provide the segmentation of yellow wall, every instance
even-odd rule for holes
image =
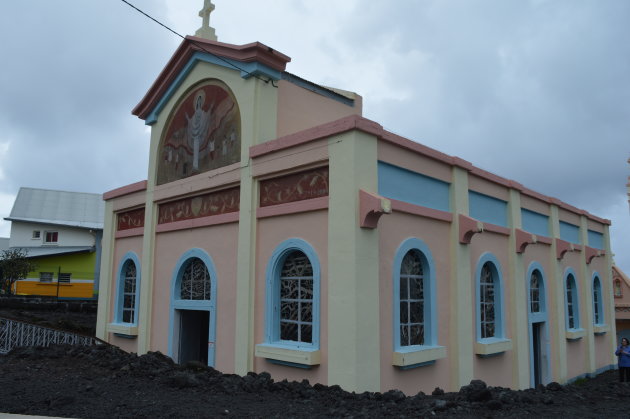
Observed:
[[[93,294],[96,254],[94,251],[87,253],[78,253],[36,258],[32,259],[37,265],[37,269],[29,273],[26,280],[21,280],[16,283],[16,294],[23,295],[35,295],[56,296],[64,298],[92,298]],[[39,281],[41,272],[53,272],[53,281],[48,283],[43,283]],[[70,283],[57,283],[59,272],[71,274]]]

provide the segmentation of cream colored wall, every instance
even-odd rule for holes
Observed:
[[[550,214],[550,205],[538,199],[529,196],[525,194],[520,194],[521,207],[529,210],[535,212],[549,216]]]
[[[277,136],[280,137],[325,123],[334,121],[341,118],[351,115],[362,115],[362,100],[360,96],[355,94],[355,103],[352,107],[338,101],[303,88],[285,80],[280,80],[277,82],[278,88],[278,104],[277,127]]]
[[[561,304],[564,308],[564,295],[558,292],[558,288],[554,286],[557,280],[555,277],[550,256],[551,246],[544,244],[535,244],[527,246],[523,255],[524,275],[527,275],[529,267],[532,262],[537,262],[542,266],[544,278],[545,294],[546,304],[545,309],[547,316],[546,326],[548,331],[549,350],[548,354],[549,358],[550,376],[551,381],[561,381],[559,365],[561,355],[558,350],[558,339],[564,339],[566,327],[565,327],[564,316],[561,320],[561,324],[554,310],[556,304]],[[532,369],[529,360],[529,353],[531,349],[531,343],[528,338],[522,339],[527,346],[527,365],[529,369],[526,374],[529,378],[529,373]],[[525,309],[529,312],[527,287],[530,277],[524,277],[524,294],[526,302]],[[527,327],[531,328],[529,321],[527,321]],[[562,278],[558,279],[562,284]],[[529,380],[526,385],[529,387]]]
[[[258,220],[257,229],[257,237],[255,275],[255,344],[265,342],[266,269],[274,250],[284,241],[291,238],[299,238],[309,243],[316,252],[320,265],[320,340],[321,364],[309,370],[273,364],[261,358],[254,358],[254,371],[259,372],[268,371],[276,381],[284,379],[300,381],[306,377],[311,384],[317,383],[328,384],[328,296],[328,257],[327,253],[328,237],[327,229],[322,227],[328,224],[328,215],[326,210],[272,217]]]
[[[560,263],[561,268],[561,272],[565,272],[567,268],[571,268],[575,273],[575,277],[579,299],[579,311],[580,327],[587,330],[587,336],[578,340],[566,341],[566,354],[562,354],[565,358],[567,373],[567,379],[571,379],[587,372],[586,366],[588,363],[587,353],[588,342],[587,344],[589,325],[592,331],[592,319],[591,315],[592,311],[586,309],[587,293],[590,295],[590,288],[585,288],[583,279],[580,270],[582,256],[581,252],[566,252]],[[590,297],[588,299],[589,305],[591,302]],[[562,280],[566,280],[563,274]]]
[[[470,313],[473,341],[476,340],[476,303],[477,299],[476,274],[477,265],[480,257],[487,252],[492,253],[499,261],[502,274],[503,313],[504,337],[508,339],[513,339],[512,326],[512,316],[517,315],[508,303],[510,301],[511,289],[514,285],[514,278],[511,277],[508,266],[508,237],[491,233],[482,233],[474,236],[470,245],[471,267],[471,284],[473,291],[470,297],[473,302],[473,307]],[[475,355],[473,359],[474,378],[480,379],[493,386],[511,387],[513,383],[513,373],[512,369],[513,351],[507,351],[501,354],[486,358],[482,358]]]
[[[111,273],[109,289],[111,290],[111,297],[109,301],[109,315],[108,322],[114,322],[115,314],[115,304],[117,297],[119,268],[123,258],[128,252],[134,252],[141,261],[142,257],[142,236],[123,238],[116,240],[113,261],[111,268]],[[108,342],[119,347],[128,352],[137,352],[137,338],[125,338],[116,336],[112,333],[108,333]]]
[[[420,239],[429,247],[435,266],[436,291],[437,319],[437,330],[438,345],[446,346],[448,356],[451,345],[449,341],[449,326],[451,310],[450,299],[450,285],[451,265],[449,257],[449,238],[450,223],[443,222],[406,214],[393,212],[395,213],[382,216],[379,222],[379,243],[380,263],[379,267],[380,315],[380,344],[381,392],[396,388],[409,395],[415,395],[419,390],[429,394],[437,387],[450,390],[450,363],[448,358],[438,360],[432,365],[406,370],[402,370],[392,365],[393,355],[393,296],[393,260],[401,243],[411,237]]]
[[[161,257],[154,259],[154,292],[151,304],[158,309],[154,310],[151,334],[151,348],[168,354],[169,324],[172,280],[177,262],[186,251],[195,248],[203,249],[212,259],[216,273],[216,290],[217,294],[216,315],[216,341],[215,368],[226,373],[234,373],[234,350],[236,307],[236,256],[238,227],[235,223],[158,234],[156,238],[155,251]]]
[[[452,178],[452,167],[445,163],[414,153],[410,153],[409,151],[385,141],[379,141],[378,146],[378,160],[419,173],[450,183]]]
[[[509,199],[509,189],[503,186],[485,179],[478,176],[473,175],[469,175],[468,179],[469,185],[470,190],[484,194],[501,200],[508,201]]]

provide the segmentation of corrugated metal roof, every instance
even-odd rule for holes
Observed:
[[[6,220],[35,222],[98,229],[102,229],[104,221],[104,202],[101,194],[61,191],[21,187],[19,191],[10,215]]]
[[[65,246],[61,247],[24,247],[20,248],[27,251],[27,257],[37,257],[53,255],[82,252],[93,251],[96,249],[92,246]]]

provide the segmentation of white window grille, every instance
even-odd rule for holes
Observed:
[[[198,258],[191,258],[187,263],[183,273],[180,289],[180,299],[187,300],[210,300],[211,296],[211,284],[209,272],[204,262]]]
[[[52,282],[53,278],[53,272],[40,272],[40,282],[48,283]]]
[[[125,266],[124,275],[122,321],[125,323],[135,323],[135,311],[136,289],[136,267],[134,261],[127,261]]]
[[[495,336],[496,325],[495,308],[495,284],[490,263],[486,262],[483,266],[481,271],[480,286],[479,292],[480,294],[480,324],[481,338],[490,338]]]
[[[576,307],[575,300],[576,296],[575,287],[575,282],[573,275],[569,274],[566,280],[566,294],[567,312],[568,328],[573,329],[577,327],[576,320],[575,311]]]
[[[40,239],[41,235],[41,234],[40,230],[33,230],[32,235],[32,239]]]
[[[59,283],[70,283],[71,281],[71,273],[59,273],[58,275],[58,279]]]
[[[424,279],[422,263],[422,258],[419,251],[415,250],[410,250],[404,257],[401,265],[400,278],[400,346],[423,345],[425,341],[424,322]]]
[[[308,343],[312,343],[313,325],[313,268],[307,256],[302,251],[292,251],[285,259],[280,275],[280,340]]]
[[[537,313],[541,311],[540,292],[540,275],[538,271],[534,271],[531,275],[530,282],[530,312]]]

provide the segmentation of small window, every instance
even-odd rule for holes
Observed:
[[[39,230],[33,230],[32,235],[32,239],[40,239],[41,237],[41,231]]]
[[[58,278],[59,283],[70,283],[71,281],[71,273],[59,273]]]
[[[425,309],[424,277],[423,270],[422,256],[419,251],[414,249],[407,252],[403,259],[400,270],[400,346],[424,345],[425,341],[424,313]]]
[[[536,270],[532,272],[530,280],[530,313],[537,313],[541,311],[541,303],[540,299],[541,283],[540,285],[541,280],[539,272]]]
[[[136,292],[136,267],[133,261],[128,261],[125,266],[123,293],[123,310],[122,321],[126,323],[134,323]]]
[[[480,303],[480,325],[481,339],[495,337],[496,328],[495,305],[495,282],[492,271],[490,262],[486,262],[482,268],[479,289]]]
[[[292,251],[286,258],[280,273],[280,340],[302,343],[312,343],[313,315],[313,269],[307,256],[300,251]]]
[[[614,297],[617,298],[621,298],[623,295],[622,296],[621,280],[618,278],[614,280]]]
[[[45,236],[44,243],[49,244],[54,244],[58,243],[58,232],[54,231],[47,231],[46,233],[45,231]]]
[[[603,305],[601,289],[601,283],[598,277],[595,275],[593,282],[593,321],[595,325],[605,324],[603,313]]]
[[[40,282],[47,283],[48,283],[52,282],[53,278],[53,273],[51,272],[40,272]]]
[[[576,284],[575,280],[574,275],[570,273],[567,275],[566,282],[566,304],[567,326],[568,329],[575,329],[579,328],[578,304]]]

